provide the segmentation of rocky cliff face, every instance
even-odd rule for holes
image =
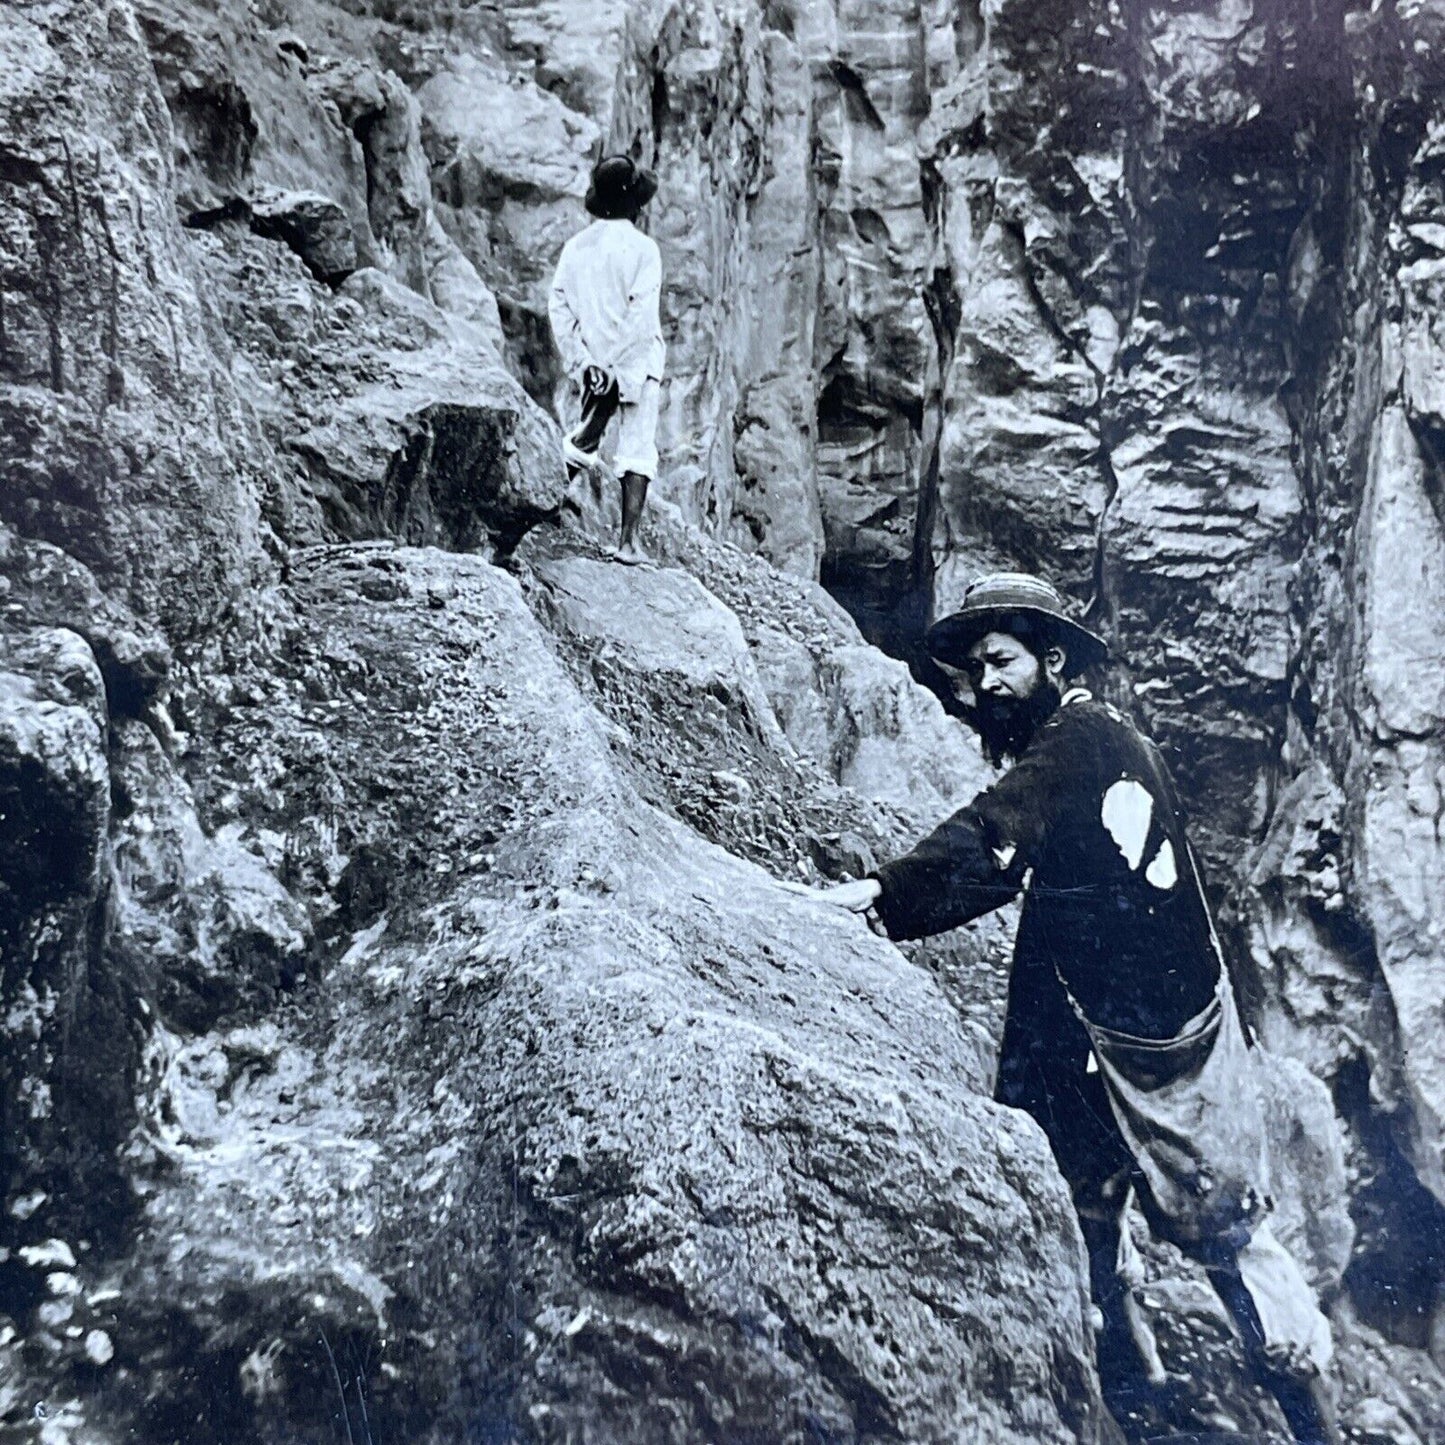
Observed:
[[[1407,1445],[1445,1432],[1441,959],[1442,503],[1440,86],[1445,17],[1428,3],[1359,11],[1287,0],[1134,8],[915,0],[634,0],[455,5],[36,0],[6,6],[0,31],[0,450],[0,1019],[0,1420],[20,1438],[51,1440],[1105,1440],[1076,1227],[1038,1131],[986,1101],[1008,946],[1003,924],[900,955],[771,882],[855,873],[907,842],[986,780],[979,756],[897,657],[981,565],[1028,565],[1057,579],[1119,645],[1113,690],[1163,741],[1195,810],[1258,1032],[1274,1047],[1282,1228],[1333,1306],[1350,1438]],[[627,149],[658,171],[669,359],[651,573],[611,567],[592,541],[616,502],[562,475],[544,289],[600,148]],[[1279,1430],[1196,1269],[1154,1242],[1144,1300],[1182,1383],[1163,1414],[1129,1427]]]
[[[787,565],[804,505],[757,517],[758,453],[724,443],[764,435],[747,420],[759,394],[791,406],[800,376],[814,401],[809,465],[789,467],[793,485],[817,486],[822,576],[875,640],[908,657],[925,615],[946,610],[981,565],[1037,567],[1072,592],[1119,645],[1116,687],[1170,752],[1228,914],[1261,1031],[1333,1087],[1362,1181],[1362,1249],[1383,1268],[1382,1228],[1411,1240],[1412,1267],[1361,1288],[1392,1336],[1416,1344],[1433,1338],[1440,1189],[1439,972],[1438,643],[1431,634],[1441,537],[1434,318],[1439,14],[1427,4],[1375,16],[1328,5],[971,7],[917,4],[635,6],[617,26],[618,85],[609,108],[591,107],[552,71],[538,81],[659,169],[664,199],[653,224],[668,257],[674,345],[672,493],[694,521]],[[783,320],[799,369],[736,389],[736,369]],[[809,228],[811,277],[767,230],[782,186]],[[782,311],[745,263],[762,240],[793,301]],[[704,491],[691,462],[700,448],[713,460]]]

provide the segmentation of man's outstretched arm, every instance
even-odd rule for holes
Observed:
[[[918,938],[944,932],[969,922],[1013,900],[1021,889],[1025,863],[1016,853],[991,848],[977,808],[972,804],[950,817],[907,854],[878,868],[873,876],[880,888],[873,908],[889,937],[896,940]]]
[[[1023,861],[1009,858],[1006,866],[984,839],[983,825],[970,805],[940,826],[909,853],[885,865],[864,879],[831,887],[815,896],[865,916],[874,931],[898,941],[929,936],[964,924],[1012,900],[1022,887]]]
[[[877,930],[896,940],[925,937],[958,927],[1014,899],[1021,890],[1027,868],[1036,860],[1077,767],[1069,729],[1060,718],[1045,727],[1024,758],[992,786],[944,822],[904,856],[880,867],[871,878],[823,892],[822,898],[878,920]]]

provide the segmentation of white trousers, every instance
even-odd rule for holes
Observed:
[[[660,411],[661,385],[658,380],[649,378],[644,384],[640,396],[634,401],[615,401],[611,398],[604,398],[602,404],[615,406],[617,433],[612,465],[616,473],[634,472],[651,480],[655,479],[659,464],[656,436]]]
[[[656,438],[660,408],[661,386],[659,380],[648,378],[636,402],[621,401],[618,411],[618,434],[613,464],[617,473],[634,472],[651,480],[656,478],[659,462]]]

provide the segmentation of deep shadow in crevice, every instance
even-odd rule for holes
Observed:
[[[653,141],[655,154],[660,150],[669,112],[669,96],[665,73],[662,69],[660,57],[654,53],[654,64],[655,68],[650,93],[650,111]]]
[[[1432,1319],[1445,1275],[1445,1208],[1420,1182],[1396,1140],[1399,1122],[1381,1114],[1370,1096],[1370,1070],[1363,1059],[1342,1068],[1335,1085],[1336,1107],[1367,1153],[1367,1171],[1354,1190],[1350,1209],[1358,1231],[1355,1252],[1343,1280],[1362,1320],[1395,1343],[1416,1348],[1429,1348]]]
[[[839,59],[829,63],[829,72],[837,84],[844,101],[847,117],[851,123],[862,125],[881,134],[886,131],[886,125],[870,96],[863,78],[851,67]]]

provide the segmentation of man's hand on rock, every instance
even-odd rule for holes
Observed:
[[[851,912],[863,915],[870,929],[879,936],[886,937],[887,933],[875,909],[875,905],[882,892],[881,883],[873,877],[820,889],[804,888],[797,885],[784,885],[819,902],[841,907]]]

